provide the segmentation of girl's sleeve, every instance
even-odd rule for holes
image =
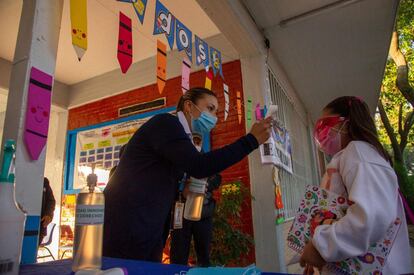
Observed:
[[[353,163],[353,167],[344,175],[342,175],[343,180],[348,189],[349,199],[355,203],[348,208],[347,214],[337,222],[331,225],[322,225],[317,227],[312,242],[323,258],[328,262],[342,261],[348,258],[363,255],[367,251],[370,246],[383,238],[388,228],[396,218],[397,214],[397,203],[398,194],[395,186],[396,178],[394,171],[390,168],[382,166],[378,164],[366,162]]]

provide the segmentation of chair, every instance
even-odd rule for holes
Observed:
[[[73,232],[70,226],[65,224],[64,224],[62,225],[61,226],[61,240],[59,248],[59,253],[62,253],[60,257],[60,259],[64,259],[67,252],[68,253],[73,253],[73,241],[74,237]],[[73,256],[71,254],[69,258]]]
[[[43,249],[47,250],[48,254],[39,256],[38,255],[37,259],[41,259],[51,257],[54,261],[55,259],[49,248],[47,246],[51,244],[52,242],[53,233],[56,225],[55,223],[50,223],[47,227],[47,233],[45,237],[43,238],[42,242],[39,246],[39,249]]]

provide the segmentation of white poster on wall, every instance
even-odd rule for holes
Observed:
[[[283,169],[292,175],[293,172],[291,143],[289,134],[286,128],[281,125],[278,121],[273,121],[272,135],[264,144],[260,145],[261,160],[263,164],[273,164]]]
[[[275,149],[278,160],[277,166],[285,170],[291,174],[293,173],[292,154],[291,142],[290,138],[289,133],[286,128],[282,126],[279,122],[275,121],[273,124],[273,128],[272,135],[275,141]]]

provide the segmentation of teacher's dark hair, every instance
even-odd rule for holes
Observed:
[[[208,89],[201,87],[196,87],[188,90],[180,99],[177,106],[177,112],[185,110],[184,109],[184,103],[189,100],[195,104],[197,104],[197,101],[207,95],[216,97],[217,98],[216,94],[212,91]]]

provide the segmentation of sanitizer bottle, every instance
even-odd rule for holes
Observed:
[[[15,144],[14,140],[7,140],[4,148],[4,152],[1,169],[0,178],[0,274],[5,275],[17,275],[19,272],[19,267],[21,255],[22,244],[26,215],[21,211],[16,202],[15,197],[14,181],[15,177],[14,170]]]
[[[103,193],[96,187],[97,183],[97,176],[92,170],[92,174],[88,175],[87,180],[87,186],[77,195],[76,206],[75,227],[74,250],[74,254],[72,267],[72,271],[76,272],[80,270],[100,270],[102,263],[102,250],[103,234],[104,212],[104,206],[105,202]]]
[[[189,194],[187,195],[186,200],[184,211],[184,218],[188,220],[195,221],[199,221],[201,218],[202,209],[204,200],[205,192],[207,184],[207,179],[198,179],[191,177],[189,185]]]

